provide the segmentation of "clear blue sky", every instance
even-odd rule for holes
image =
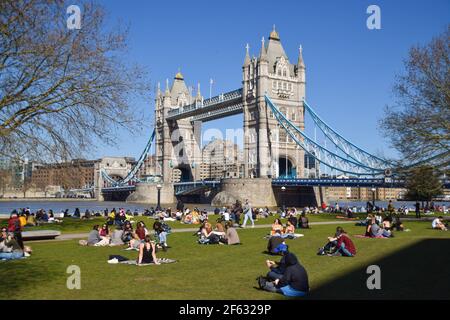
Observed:
[[[450,21],[450,0],[393,1],[367,0],[329,1],[245,1],[241,0],[215,1],[208,0],[192,1],[103,0],[110,23],[119,20],[130,25],[130,47],[128,59],[139,63],[149,70],[153,88],[159,80],[163,86],[166,78],[172,79],[180,67],[188,85],[196,86],[197,82],[201,83],[203,96],[209,97],[209,79],[214,78],[213,95],[240,87],[246,42],[250,45],[251,54],[258,55],[262,35],[267,39],[274,23],[291,62],[297,61],[298,47],[302,43],[307,72],[306,96],[308,101],[324,119],[345,137],[370,152],[392,156],[396,154],[389,146],[378,126],[378,121],[382,118],[384,106],[392,103],[393,99],[391,88],[396,74],[402,70],[402,63],[412,45],[427,43],[434,36],[442,32]],[[136,101],[135,110],[144,110],[149,125],[142,136],[135,137],[123,132],[116,148],[99,145],[95,153],[85,157],[99,157],[109,155],[123,155],[138,157],[145,145],[153,122],[154,96],[152,92],[152,101]],[[371,3],[381,7],[381,30],[369,30],[366,26],[367,15],[366,10]],[[240,128],[242,124],[242,115],[204,124],[204,128]]]

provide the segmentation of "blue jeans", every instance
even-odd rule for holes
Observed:
[[[254,221],[252,216],[252,212],[250,210],[245,214],[244,219],[242,226],[245,227],[246,223],[249,218],[252,224],[253,227],[254,225]]]
[[[280,289],[283,295],[291,297],[302,297],[306,296],[307,293],[302,291],[297,290],[293,288],[289,285],[285,286],[280,288]]]
[[[159,233],[159,239],[160,243],[164,243],[167,244],[167,233],[163,231],[164,232]]]
[[[347,250],[344,243],[341,243],[341,245],[338,249],[337,252],[341,253],[344,256],[352,257],[354,255],[349,251]]]
[[[0,260],[8,260],[21,259],[23,257],[23,253],[21,252],[0,252]]]

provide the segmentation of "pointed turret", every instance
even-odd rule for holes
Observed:
[[[197,88],[197,93],[196,100],[198,101],[202,101],[203,97],[202,99],[200,88],[200,83],[198,83]]]
[[[166,84],[165,93],[165,97],[169,97],[170,95],[169,83],[169,79],[167,77],[166,80]]]
[[[267,61],[267,53],[265,45],[265,40],[263,36],[261,42],[262,43],[261,47],[260,56],[260,61]]]
[[[267,55],[267,60],[269,63],[269,67],[272,68],[280,57],[284,57],[285,60],[289,61],[289,60],[285,52],[281,42],[280,37],[278,33],[275,28],[275,24],[271,33],[270,32],[269,40],[268,42],[266,51]]]
[[[249,45],[247,42],[246,47],[246,53],[244,61],[244,67],[250,65],[251,59],[250,61],[249,49]]]
[[[300,70],[300,68],[305,68],[305,66],[302,54],[303,48],[302,50],[302,45],[300,45],[299,48],[299,54],[297,66]]]

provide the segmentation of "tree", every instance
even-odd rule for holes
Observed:
[[[431,201],[435,197],[442,194],[442,183],[440,179],[442,173],[431,166],[425,165],[421,165],[423,166],[418,166],[411,169],[405,173],[405,180],[407,191],[406,198],[411,200],[420,201]]]
[[[94,142],[113,144],[119,128],[135,129],[141,127],[142,115],[136,113],[132,106],[132,98],[143,95],[148,91],[148,82],[142,68],[129,64],[126,54],[127,44],[127,31],[118,26],[106,31],[104,9],[93,2],[82,2],[81,15],[81,29],[70,30],[67,26],[66,2],[62,0],[1,0],[0,5],[0,155],[18,159],[26,157],[43,162],[47,160],[58,161],[70,159],[94,148]]]
[[[400,151],[406,161],[411,162],[422,160],[441,154],[443,159],[448,161],[450,155],[450,24],[445,31],[425,46],[415,46],[411,48],[408,59],[404,61],[405,73],[397,77],[393,90],[397,100],[395,106],[388,106],[385,111],[385,117],[381,122],[382,128],[390,139],[393,146]]]

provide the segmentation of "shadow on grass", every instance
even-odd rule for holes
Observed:
[[[20,292],[29,288],[45,286],[53,279],[55,275],[54,270],[49,270],[45,265],[45,263],[40,264],[32,263],[31,258],[25,259],[10,261],[0,261],[0,269],[2,273],[2,279],[0,282],[0,299],[16,299],[20,297]]]
[[[426,239],[395,252],[379,260],[373,261],[364,268],[359,268],[310,291],[309,299],[429,299],[446,300],[450,299],[450,239]],[[379,265],[381,272],[381,290],[369,290],[366,283],[368,278],[371,274],[367,274],[366,270],[369,265]],[[348,259],[341,257],[337,259]]]

